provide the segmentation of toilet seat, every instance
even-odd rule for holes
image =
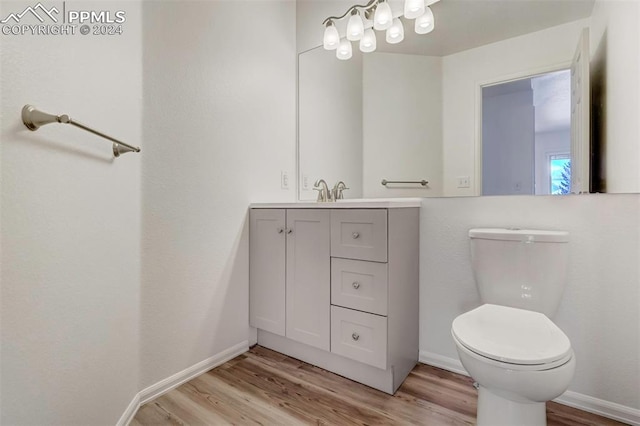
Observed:
[[[465,348],[477,355],[505,366],[512,369],[539,370],[554,368],[567,362],[571,357],[573,353],[569,339],[550,319],[543,314],[537,312],[497,305],[485,304],[456,318],[452,325],[452,334],[456,341]]]

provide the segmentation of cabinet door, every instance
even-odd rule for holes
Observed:
[[[286,299],[286,337],[296,341],[326,350],[330,350],[330,210],[295,209],[287,211],[287,232]]]
[[[250,215],[250,325],[279,335],[285,336],[285,209],[251,209]]]

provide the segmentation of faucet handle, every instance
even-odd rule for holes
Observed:
[[[318,196],[316,201],[319,202],[325,202],[326,200],[326,195],[324,196],[323,197],[324,189],[320,187],[315,187],[311,189],[318,191]]]
[[[320,179],[315,182],[313,189],[319,191],[317,202],[328,202],[333,201],[332,193],[329,189],[327,183],[322,179]]]
[[[343,181],[338,181],[334,186],[332,190],[332,193],[334,200],[343,199],[343,191],[349,189]]]

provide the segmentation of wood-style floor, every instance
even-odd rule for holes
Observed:
[[[419,363],[395,395],[391,396],[303,362],[256,345],[246,353],[188,382],[141,407],[130,425],[209,425],[232,424],[295,425],[300,424],[329,425],[380,425],[384,424],[457,425],[474,425],[477,394],[470,378]],[[552,402],[547,404],[548,425],[619,425],[620,423]]]

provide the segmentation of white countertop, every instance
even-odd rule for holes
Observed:
[[[270,203],[252,203],[249,207],[254,209],[279,208],[301,208],[324,209],[357,208],[398,208],[421,207],[421,198],[381,198],[379,199],[349,199],[339,200],[335,202],[327,202],[323,203],[312,201]]]

